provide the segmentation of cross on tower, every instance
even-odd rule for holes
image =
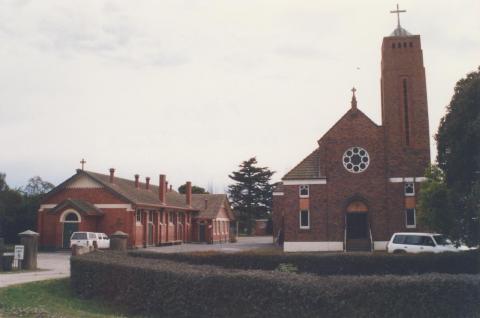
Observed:
[[[81,166],[81,170],[84,170],[84,165],[86,162],[86,160],[82,158],[81,162],[80,160]]]
[[[355,94],[355,93],[357,90],[354,86],[351,90],[353,94],[354,96]]]
[[[401,10],[400,11],[399,6],[397,3],[397,10],[393,10],[389,12],[392,13],[396,13],[397,15],[397,20],[398,28],[400,28],[400,13],[403,13],[407,11],[405,10]]]

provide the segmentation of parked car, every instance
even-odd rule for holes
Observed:
[[[445,235],[434,233],[419,233],[408,232],[404,233],[394,233],[387,245],[387,251],[390,253],[414,253],[429,252],[433,253],[450,252],[456,252],[464,250],[466,249],[463,247],[456,247]]]
[[[110,240],[108,236],[104,233],[96,233],[97,235],[97,240],[98,248],[102,249],[106,249],[110,248]]]
[[[89,247],[94,247],[96,243],[98,248],[105,249],[110,247],[110,240],[108,236],[104,233],[88,232],[73,232],[70,241],[70,247],[74,246],[73,245]]]

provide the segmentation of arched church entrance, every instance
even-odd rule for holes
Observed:
[[[345,225],[346,247],[347,251],[369,251],[371,246],[369,231],[368,214],[368,207],[364,202],[360,201],[353,201],[347,206],[346,210]]]
[[[75,232],[79,230],[79,225],[81,221],[81,217],[78,212],[72,210],[64,212],[61,216],[59,221],[63,223],[62,246],[62,248],[70,249],[70,241],[71,235]]]

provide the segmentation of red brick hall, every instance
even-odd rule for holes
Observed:
[[[229,241],[230,225],[234,219],[228,199],[224,194],[191,194],[191,182],[186,183],[187,194],[180,194],[169,188],[165,175],[160,175],[159,186],[151,185],[149,176],[141,183],[137,174],[133,181],[117,177],[114,169],[110,169],[110,174],[102,174],[81,170],[48,193],[42,201],[38,214],[38,230],[40,234],[40,245],[44,248],[68,248],[70,235],[75,231],[105,232],[108,236],[118,230],[129,234],[128,243],[129,247],[143,247],[182,242],[197,242],[216,243]]]
[[[405,231],[418,231],[416,216],[417,199],[425,171],[430,162],[429,127],[425,73],[420,36],[410,34],[398,24],[393,33],[383,38],[381,53],[381,104],[382,124],[378,125],[358,108],[354,88],[350,108],[318,141],[318,147],[282,178],[282,182],[274,192],[273,212],[274,234],[283,244],[285,251],[309,251],[382,250],[394,232]]]

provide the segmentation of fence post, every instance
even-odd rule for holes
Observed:
[[[128,234],[121,231],[115,231],[110,237],[110,248],[113,250],[122,251],[126,251],[127,249],[127,244]]]
[[[21,240],[21,244],[24,245],[24,258],[22,261],[22,269],[33,270],[37,269],[38,240],[39,234],[31,230],[27,230],[18,234]]]

